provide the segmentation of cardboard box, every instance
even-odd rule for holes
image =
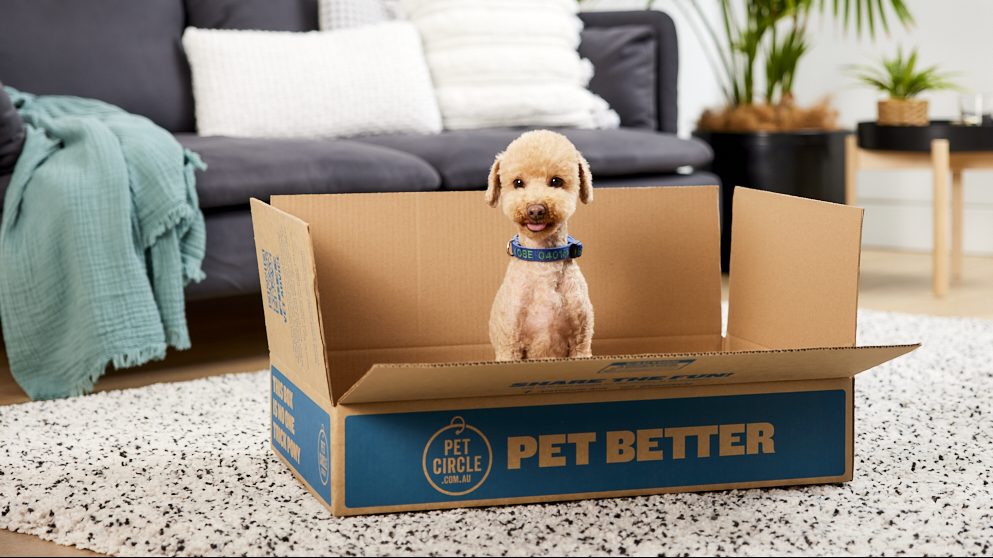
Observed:
[[[917,345],[855,347],[862,210],[741,188],[736,191],[728,331],[723,336],[717,187],[598,189],[594,204],[578,209],[569,231],[587,247],[580,261],[597,316],[593,358],[494,363],[487,330],[490,307],[507,265],[506,243],[515,228],[477,192],[277,196],[268,204],[251,201],[272,366],[272,448],[294,473],[335,515],[345,515],[688,491],[841,482],[853,479],[853,376],[914,349]]]

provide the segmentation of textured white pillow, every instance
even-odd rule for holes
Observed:
[[[441,131],[441,120],[417,30],[407,22],[390,22],[365,27],[328,32],[292,33],[288,32],[187,29],[182,39],[192,72],[198,134],[240,137],[344,137],[365,134],[390,133],[433,133]]]
[[[395,19],[402,19],[400,11],[399,0],[319,0],[319,22],[321,30],[331,30],[348,28],[379,23]]]
[[[593,72],[592,64],[577,54],[582,23],[577,14],[576,0],[401,0],[404,12],[420,31],[446,129],[464,129],[519,125],[597,128],[618,127],[619,118],[606,102],[586,89]]]

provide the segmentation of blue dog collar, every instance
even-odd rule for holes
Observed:
[[[567,238],[567,245],[551,248],[530,248],[524,247],[520,244],[518,235],[516,235],[508,242],[507,249],[508,254],[512,256],[525,261],[544,262],[552,262],[578,258],[582,255],[583,249],[582,243],[569,236]]]

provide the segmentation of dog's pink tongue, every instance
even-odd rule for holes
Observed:
[[[548,226],[544,223],[539,224],[531,223],[527,223],[526,225],[529,230],[533,232],[539,232],[543,230]]]

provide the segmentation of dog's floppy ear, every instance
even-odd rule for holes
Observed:
[[[577,153],[579,170],[579,197],[582,202],[587,204],[593,201],[593,192],[592,177],[588,163],[582,155]]]
[[[496,207],[500,194],[501,188],[499,172],[501,154],[498,154],[490,170],[488,178],[488,186],[485,195],[486,202],[492,207]]]

